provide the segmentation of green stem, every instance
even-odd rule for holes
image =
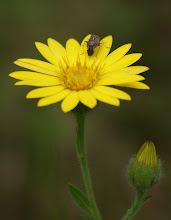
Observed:
[[[133,203],[131,208],[128,210],[126,214],[122,220],[129,220],[133,218],[137,212],[142,206],[144,201],[144,192],[136,192],[135,199]]]
[[[98,210],[95,199],[92,187],[89,171],[87,162],[86,155],[84,139],[84,130],[85,112],[83,108],[83,110],[79,109],[81,110],[75,112],[77,124],[76,132],[77,130],[77,142],[76,146],[77,150],[77,154],[80,160],[83,174],[85,184],[88,196],[92,210],[94,218],[94,220],[100,220],[102,219]]]

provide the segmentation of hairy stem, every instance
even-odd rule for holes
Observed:
[[[102,219],[98,210],[95,199],[91,182],[88,166],[87,162],[85,146],[84,135],[84,129],[85,115],[85,111],[83,110],[84,111],[79,111],[75,112],[77,125],[76,129],[77,133],[77,142],[76,144],[77,154],[81,164],[85,185],[90,203],[92,210],[92,215],[94,216],[94,220],[100,220]]]
[[[135,199],[133,203],[131,208],[129,209],[128,210],[126,214],[123,218],[122,220],[128,220],[132,219],[140,208],[142,207],[144,199],[144,193],[142,192],[136,192]]]

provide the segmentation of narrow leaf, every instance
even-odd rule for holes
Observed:
[[[88,199],[84,193],[83,193],[77,188],[71,184],[68,184],[68,187],[69,191],[71,194],[73,198],[79,207],[85,211],[91,218],[92,216],[92,212],[89,200]]]

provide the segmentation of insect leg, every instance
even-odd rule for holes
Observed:
[[[84,49],[85,43],[88,43],[88,41],[84,41],[84,44],[82,45],[83,49],[83,53],[79,54],[81,55],[84,54]]]
[[[102,45],[106,47],[107,48],[111,48],[105,45],[106,42],[101,42],[97,45],[99,46]]]

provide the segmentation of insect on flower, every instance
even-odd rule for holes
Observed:
[[[100,42],[100,37],[97,35],[91,35],[91,36],[87,42],[87,52],[89,56],[92,56],[97,46],[100,46],[99,40]]]

